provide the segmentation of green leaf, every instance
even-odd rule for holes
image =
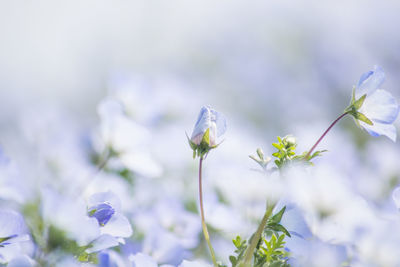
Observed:
[[[308,159],[309,160],[310,160],[318,156],[321,156],[321,154],[328,151],[329,150],[320,150],[322,151],[317,151],[312,154]]]
[[[284,206],[279,212],[271,217],[271,222],[275,223],[279,223],[281,220],[284,213],[286,209],[286,206]]]
[[[232,256],[229,256],[229,259],[233,266],[235,266],[237,262],[237,260],[234,256],[230,255]]]
[[[280,150],[284,147],[280,144],[276,143],[272,143],[272,147],[273,146],[279,150]]]
[[[373,122],[369,119],[363,114],[359,112],[357,112],[355,116],[356,119],[364,122],[370,125],[373,125]]]
[[[356,110],[360,109],[364,102],[366,98],[367,94],[365,94],[361,97],[356,101],[355,101],[353,105]]]
[[[261,148],[259,148],[256,150],[257,154],[261,160],[264,160],[264,154]]]
[[[276,231],[282,232],[286,235],[290,237],[291,237],[291,236],[289,232],[285,227],[280,224],[277,224],[276,227],[277,230]],[[283,235],[281,235],[280,238],[285,236]],[[283,238],[282,239],[283,241]]]

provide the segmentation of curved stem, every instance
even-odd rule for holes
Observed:
[[[202,167],[203,157],[200,157],[199,166],[199,198],[200,206],[201,218],[203,233],[206,241],[209,248],[213,263],[214,266],[217,267],[218,265],[216,261],[215,253],[210,241],[210,239],[206,223],[205,222],[204,210],[203,206],[202,189]]]
[[[308,152],[305,157],[305,160],[307,160],[310,156],[313,151],[321,141],[331,129],[336,123],[349,113],[350,112],[346,112],[341,115],[334,121],[331,124],[327,129],[317,141],[313,146]]]
[[[254,251],[256,248],[262,236],[262,234],[264,230],[268,220],[271,215],[276,203],[270,204],[267,203],[267,208],[265,213],[256,231],[252,237],[250,241],[249,247],[246,249],[243,263],[238,266],[246,266],[244,267],[250,266],[250,262],[253,256]]]
[[[103,152],[101,157],[100,159],[100,163],[96,166],[96,170],[95,171],[89,179],[89,181],[86,181],[84,186],[83,184],[79,190],[78,189],[79,194],[77,195],[83,194],[88,188],[93,181],[94,178],[102,171],[109,161],[112,155],[108,148],[107,150]]]

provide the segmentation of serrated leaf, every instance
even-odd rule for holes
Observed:
[[[359,112],[357,112],[355,116],[357,120],[359,120],[364,122],[372,126],[373,124],[374,123],[363,114]]]

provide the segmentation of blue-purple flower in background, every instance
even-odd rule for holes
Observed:
[[[351,104],[345,111],[352,115],[360,126],[364,128],[370,135],[375,136],[384,135],[394,141],[396,140],[396,129],[393,124],[397,117],[398,116],[399,108],[397,101],[390,93],[380,88],[384,81],[385,75],[382,68],[376,65],[373,70],[367,72],[361,75],[360,79],[355,89],[354,88]]]
[[[128,220],[120,211],[121,207],[121,203],[118,196],[109,191],[93,194],[88,200],[88,215],[91,217],[96,218],[100,227],[101,236],[93,242],[91,247],[86,250],[89,253],[99,251],[111,247],[119,245],[119,243],[124,243],[123,238],[132,236],[132,228]]]

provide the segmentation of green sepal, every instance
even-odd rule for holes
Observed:
[[[374,123],[363,114],[359,112],[354,113],[356,114],[350,114],[353,115],[355,118],[356,119],[363,122],[367,123],[367,124],[372,126],[373,124]]]
[[[208,128],[203,135],[202,139],[199,145],[196,144],[190,140],[187,134],[186,132],[186,134],[189,144],[193,151],[193,158],[200,157],[204,157],[210,150],[215,148],[218,147],[219,144],[212,146],[210,144],[210,129]]]
[[[367,94],[364,94],[363,96],[358,99],[358,100],[353,103],[353,105],[356,110],[359,110],[363,104],[366,98]]]
[[[200,145],[209,146],[210,144],[209,133],[209,129],[208,127],[204,134],[201,142]]]

